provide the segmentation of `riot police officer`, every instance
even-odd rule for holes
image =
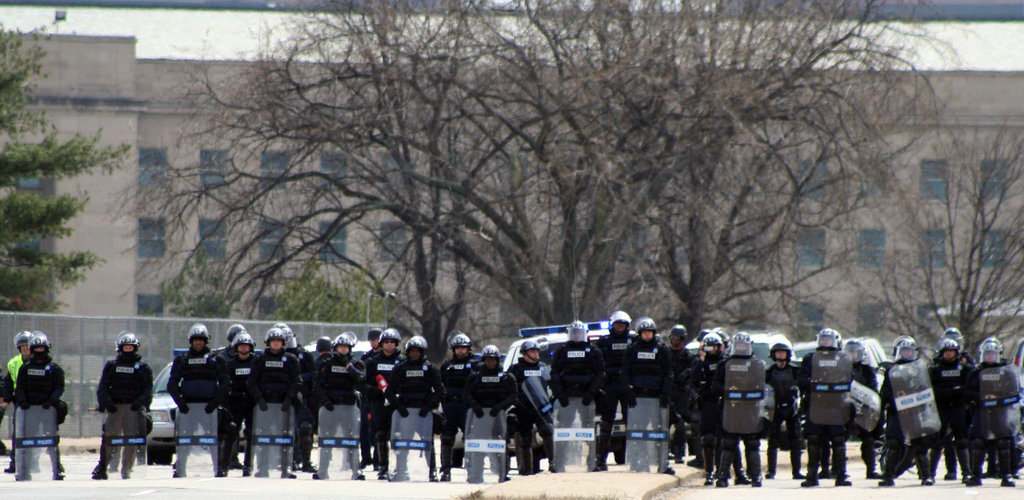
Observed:
[[[331,338],[324,336],[317,338],[316,345],[316,362],[317,370],[319,370],[319,364],[332,356],[333,342]]]
[[[296,444],[293,448],[293,470],[299,470],[306,473],[315,473],[316,469],[311,462],[311,456],[313,444],[313,434],[316,426],[315,411],[311,404],[312,396],[312,383],[316,370],[316,364],[315,355],[310,353],[303,347],[299,345],[297,337],[290,327],[284,323],[278,323],[274,325],[283,330],[287,337],[286,352],[295,356],[299,363],[300,382],[299,397],[294,403],[296,412],[295,417]]]
[[[626,387],[620,376],[626,349],[636,336],[629,328],[632,322],[631,317],[623,310],[613,312],[609,320],[611,324],[609,334],[596,340],[595,345],[600,351],[604,365],[605,375],[601,390],[603,394],[598,411],[600,417],[599,430],[596,445],[596,470],[607,470],[606,462],[611,443],[611,434],[618,409],[625,419],[628,414],[628,405],[625,397]]]
[[[826,441],[831,445],[832,467],[836,486],[853,486],[846,474],[846,442],[848,434],[847,427],[853,415],[851,405],[846,403],[853,377],[852,361],[841,349],[841,338],[837,331],[827,328],[820,331],[816,337],[817,349],[803,358],[798,374],[798,385],[802,393],[807,394],[806,423],[803,429],[807,443],[808,459],[806,479],[801,483],[802,488],[818,486],[818,472]]]
[[[314,399],[317,405],[329,411],[334,411],[336,405],[357,405],[360,397],[359,391],[364,382],[364,363],[359,360],[353,360],[352,349],[356,343],[355,333],[345,332],[334,339],[332,343],[333,351],[330,356],[322,359],[319,365],[317,374],[314,380]],[[358,481],[366,478],[360,472],[356,477]],[[319,479],[318,475],[314,473],[313,479]]]
[[[766,383],[772,387],[775,395],[775,408],[768,438],[766,479],[775,479],[777,467],[777,456],[781,440],[785,437],[789,445],[792,474],[793,479],[806,479],[801,470],[803,443],[801,436],[799,408],[798,370],[792,363],[792,348],[784,343],[776,343],[770,347],[770,354],[774,362],[765,372]],[[782,427],[786,427],[784,437]]]
[[[247,333],[247,331],[243,325],[239,324],[233,324],[228,329],[226,333],[227,345],[223,348],[215,352],[221,359],[221,363],[225,365],[234,357],[235,353],[233,340],[239,333]]]
[[[517,397],[516,380],[514,376],[503,371],[500,362],[501,355],[499,349],[493,345],[487,345],[481,352],[482,365],[474,372],[469,375],[465,386],[464,399],[465,405],[473,411],[477,418],[483,417],[486,410],[492,417],[498,416],[501,412],[510,408],[516,401]],[[503,470],[499,481],[508,480]]]
[[[20,367],[29,359],[30,353],[29,342],[34,334],[29,331],[22,331],[15,335],[14,342],[18,353],[7,362],[7,370],[0,384],[0,392],[5,403],[12,403],[16,384],[17,377]],[[13,416],[15,414],[12,407],[11,412],[11,429],[12,447],[9,454],[10,458],[9,467],[3,471],[9,474],[16,473],[14,446],[16,422]],[[0,445],[0,449],[6,454],[6,448]],[[0,422],[2,422],[3,414],[0,414]]]
[[[672,369],[672,357],[668,348],[660,340],[657,335],[658,330],[656,324],[651,318],[643,317],[637,323],[638,338],[627,348],[621,371],[621,378],[627,388],[626,396],[629,408],[635,408],[637,404],[637,397],[658,397],[660,408],[669,408],[674,380]],[[660,464],[659,469],[666,474],[675,474],[674,470],[666,464]]]
[[[239,435],[243,425],[247,444],[242,465],[243,477],[249,477],[252,472],[252,454],[253,412],[256,402],[248,390],[248,383],[256,360],[254,339],[247,331],[240,331],[233,337],[231,346],[234,353],[229,360],[226,367],[230,379],[226,407],[229,418],[224,427],[222,442],[221,471],[226,474],[227,469],[237,463],[237,455]]]
[[[360,454],[361,458],[360,465],[361,469],[371,465],[380,466],[375,459],[375,448],[371,433],[371,423],[369,418],[371,407],[365,390],[360,395],[361,402],[360,407]],[[382,330],[374,328],[367,331],[367,339],[371,348],[361,355],[360,360],[364,366],[369,359],[380,352],[379,340]]]
[[[928,452],[936,441],[939,426],[937,409],[934,410],[934,431],[930,431],[927,420],[917,417],[906,420],[915,422],[912,428],[903,428],[906,422],[899,419],[900,413],[912,408],[901,408],[897,406],[895,385],[913,386],[915,376],[924,378],[924,384],[920,384],[931,390],[931,381],[927,373],[921,374],[904,367],[918,361],[918,348],[915,341],[910,337],[899,340],[895,347],[897,357],[896,362],[885,371],[885,378],[880,391],[883,407],[886,411],[885,437],[886,441],[886,460],[884,474],[878,486],[885,487],[894,486],[894,479],[910,466],[912,461],[916,462],[922,485],[929,486],[934,484],[934,479],[931,475],[932,468],[929,462]],[[922,391],[901,391],[914,395]],[[909,449],[904,445],[908,437],[910,444]],[[926,405],[918,405],[913,408],[921,408]],[[904,397],[909,394],[899,394]],[[908,374],[905,378],[903,372]]]
[[[34,332],[29,342],[30,355],[28,360],[20,366],[16,381],[13,400],[16,406],[27,411],[31,406],[38,405],[44,409],[57,408],[57,426],[63,423],[68,411],[67,404],[60,399],[64,392],[65,386],[65,375],[63,369],[53,361],[50,355],[51,345],[45,333],[41,332]],[[56,454],[54,463],[59,464],[53,474],[53,480],[64,480],[63,467],[59,465],[60,461],[58,447],[52,447],[52,453]]]
[[[203,410],[208,414],[213,413],[226,398],[230,387],[230,380],[226,368],[217,356],[212,354],[209,347],[210,333],[204,324],[196,323],[190,327],[188,334],[189,348],[185,353],[176,357],[172,363],[167,388],[168,392],[178,407],[179,412],[186,414],[193,410],[192,405],[204,404]]]
[[[121,332],[116,341],[117,357],[107,362],[102,370],[97,389],[98,410],[116,414],[118,410],[116,405],[130,404],[131,411],[138,412],[147,411],[152,400],[153,380],[152,370],[141,358],[138,351],[142,345],[134,332]],[[107,453],[106,447],[107,439],[101,441],[98,466],[93,470],[92,478],[98,480],[107,480]]]
[[[553,432],[552,415],[552,406],[549,401],[550,366],[540,360],[540,348],[534,340],[525,340],[520,347],[521,358],[508,370],[518,384],[517,399],[513,410],[517,461],[519,474],[525,476],[535,474],[536,466],[533,450],[533,436],[535,427],[542,438],[544,450],[550,464],[553,456],[552,443]]]
[[[439,368],[426,359],[427,340],[417,334],[407,342],[405,348],[406,359],[395,368],[384,395],[401,417],[408,417],[411,411],[417,411],[420,417],[425,417],[438,407],[444,396],[444,389]],[[434,454],[431,449],[429,464],[429,482],[437,482],[436,467],[433,461]]]
[[[720,431],[721,419],[721,411],[718,394],[714,391],[713,382],[715,374],[723,360],[724,339],[719,333],[710,331],[702,337],[700,358],[691,371],[689,379],[696,388],[700,411],[700,421],[698,431],[700,435],[705,474],[705,485],[712,485],[715,481],[715,470],[717,463],[717,439]],[[726,469],[731,465],[723,463],[719,468]]]
[[[469,376],[477,370],[479,364],[471,355],[471,339],[465,334],[455,330],[450,336],[449,346],[453,354],[451,358],[445,361],[441,367],[441,374],[444,390],[443,412],[444,416],[444,426],[441,436],[441,482],[451,481],[451,471],[453,460],[453,447],[457,433],[461,431],[465,434],[465,423],[468,407],[463,398],[463,393]]]
[[[971,440],[971,476],[966,486],[982,486],[982,467],[987,446],[994,444],[997,450],[998,472],[1002,479],[1001,487],[1013,487],[1011,459],[1015,436],[1020,431],[1019,380],[1014,367],[1009,366],[1003,358],[1002,343],[994,337],[988,337],[979,346],[979,364],[970,374],[966,384],[965,397],[968,405],[974,412],[974,420],[969,432]]]
[[[941,423],[939,438],[940,444],[931,450],[932,477],[935,475],[941,450],[948,445],[953,445],[955,452],[952,457],[946,455],[946,471],[945,480],[956,480],[956,465],[959,461],[961,475],[965,483],[970,476],[968,425],[968,418],[964,394],[968,379],[972,368],[961,354],[960,344],[953,337],[944,337],[938,344],[936,357],[930,369],[930,375],[934,389]]]
[[[845,343],[844,350],[850,357],[853,364],[853,380],[877,393],[879,389],[875,368],[868,363],[865,346],[859,341],[855,339]],[[880,479],[877,470],[877,464],[875,442],[882,437],[881,419],[877,424],[871,429],[865,429],[858,424],[853,427],[861,438],[861,456],[866,468],[866,479]]]
[[[401,340],[401,334],[393,328],[389,328],[381,333],[379,343],[381,351],[366,362],[366,395],[371,408],[370,412],[371,432],[376,442],[377,453],[380,469],[378,475],[379,480],[388,480],[389,454],[388,444],[390,437],[393,406],[386,405],[384,390],[388,387],[393,376],[395,367],[405,360],[398,349],[398,345]]]
[[[286,351],[285,347],[288,337],[286,332],[276,326],[269,328],[265,335],[265,348],[262,354],[254,361],[249,379],[247,381],[247,390],[261,411],[267,411],[270,403],[280,404],[283,412],[290,407],[298,410],[299,404],[298,397],[300,389],[300,364],[295,355]],[[295,475],[285,470],[281,476],[286,478],[295,478]]]
[[[673,432],[670,444],[670,450],[676,464],[682,464],[686,455],[687,435],[687,427],[690,423],[690,389],[688,381],[688,377],[694,358],[685,347],[687,342],[687,331],[684,325],[676,324],[671,330],[669,335],[671,364],[671,371],[673,379],[671,397],[671,403],[670,422],[673,427]],[[696,457],[700,457],[700,453],[695,453]]]

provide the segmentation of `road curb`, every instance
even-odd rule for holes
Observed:
[[[684,470],[674,475],[629,472],[623,467],[613,467],[613,471],[590,473],[566,473],[554,474],[545,472],[526,477],[512,476],[511,480],[505,483],[493,485],[481,491],[479,498],[492,500],[529,499],[543,498],[548,500],[582,498],[610,498],[626,500],[649,500],[666,491],[689,484],[701,476],[702,472],[686,466],[682,466]]]

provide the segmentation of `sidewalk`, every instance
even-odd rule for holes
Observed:
[[[516,476],[513,472],[512,480],[485,488],[477,498],[493,500],[528,499],[541,499],[552,500],[585,498],[594,499],[648,500],[657,494],[694,480],[701,475],[702,471],[681,465],[676,465],[677,475],[627,472],[625,466],[613,466],[611,471],[595,473],[566,473],[556,474],[545,472],[525,477]]]

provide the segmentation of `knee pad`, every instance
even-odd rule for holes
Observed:
[[[313,431],[312,423],[307,421],[308,422],[302,422],[299,426],[298,430],[300,434],[305,435],[309,434],[311,435]]]
[[[1011,438],[1002,438],[996,440],[996,450],[1006,450],[1011,448],[1012,442]]]
[[[440,438],[440,442],[442,446],[453,446],[455,441],[455,435],[442,434]]]
[[[834,436],[830,438],[830,443],[833,448],[845,447],[846,443],[846,438],[843,436]]]
[[[715,447],[715,435],[711,434],[705,434],[701,436],[701,445],[704,447]]]
[[[733,436],[723,436],[721,440],[721,448],[727,450],[731,449],[735,449],[738,445],[738,439]]]
[[[532,447],[532,433],[527,434],[517,433],[515,437],[517,447]]]
[[[745,450],[751,450],[751,451],[760,449],[760,440],[756,437],[748,437],[743,439],[744,447]]]
[[[384,442],[388,441],[388,437],[389,437],[387,432],[380,430],[374,434],[374,439],[379,442]]]
[[[806,443],[807,447],[819,447],[822,443],[821,437],[817,435],[812,435],[806,437]]]

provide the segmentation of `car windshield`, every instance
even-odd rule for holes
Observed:
[[[156,393],[167,392],[167,386],[169,377],[170,369],[170,364],[169,364],[159,373],[154,382],[154,392]]]

